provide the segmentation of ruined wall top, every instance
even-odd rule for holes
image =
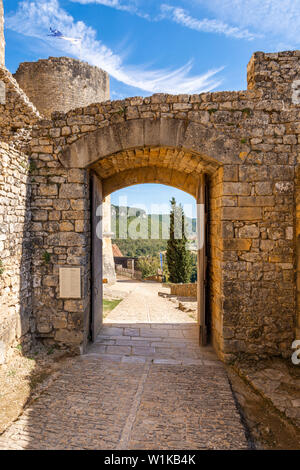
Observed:
[[[93,103],[102,102],[109,99],[109,77],[106,72],[97,67],[91,66],[87,63],[75,59],[63,57],[56,58],[52,57],[34,62],[26,62],[21,64],[14,76],[21,87],[38,110],[47,117],[50,117],[53,111],[59,111],[66,112],[74,108],[87,106]]]
[[[248,90],[258,89],[263,90],[265,99],[282,99],[287,102],[291,102],[295,105],[300,105],[300,50],[294,51],[287,51],[272,53],[255,52],[252,56],[247,68]]]
[[[4,65],[5,63],[5,47],[4,28],[4,13],[3,2],[4,1],[0,0],[0,65]]]
[[[30,101],[25,93],[20,88],[18,84],[9,71],[5,67],[0,65],[0,141],[9,142],[16,144],[22,144],[27,134],[38,121],[41,120],[41,116],[35,107]]]

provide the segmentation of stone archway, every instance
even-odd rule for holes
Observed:
[[[295,210],[292,198],[295,164],[287,156],[291,144],[281,145],[282,137],[271,137],[285,132],[284,127],[270,121],[269,105],[261,100],[262,92],[254,89],[250,91],[183,96],[156,95],[148,98],[132,98],[121,101],[101,103],[63,113],[53,113],[51,121],[42,121],[36,126],[31,144],[31,156],[37,167],[35,174],[39,179],[33,184],[33,206],[35,255],[34,274],[39,283],[34,289],[37,336],[83,351],[88,338],[90,307],[90,173],[94,172],[101,181],[104,195],[125,186],[145,182],[159,182],[176,186],[196,196],[200,176],[206,173],[209,187],[209,244],[210,258],[208,275],[210,290],[208,302],[211,310],[213,343],[220,357],[229,361],[241,354],[287,354],[293,340],[295,328],[295,308],[294,285],[289,286],[285,280],[293,275],[294,250],[291,238]],[[67,267],[81,270],[82,295],[77,298],[62,298],[59,294],[60,282],[59,271]],[[50,255],[50,264],[44,265],[41,261],[44,251]]]
[[[164,184],[175,187],[184,191],[195,197],[198,207],[197,214],[199,246],[198,255],[198,315],[200,344],[205,345],[207,341],[208,317],[205,287],[207,262],[205,208],[205,175],[214,175],[222,165],[222,161],[234,161],[235,156],[229,156],[225,144],[225,138],[220,134],[216,139],[214,132],[198,124],[188,124],[181,121],[161,118],[157,120],[135,120],[105,128],[99,129],[74,142],[63,151],[59,158],[64,167],[77,168],[83,168],[92,172],[92,201],[99,201],[116,190],[137,184],[152,183]],[[97,208],[94,203],[92,209],[92,267],[93,271],[92,280],[92,337],[95,338],[102,322],[102,310],[100,285],[102,281],[102,273],[97,267],[97,258],[101,252],[99,236],[95,236],[96,228],[100,226],[101,208],[96,217]],[[219,151],[219,161],[205,155],[203,150]]]
[[[178,155],[181,151],[191,159],[193,155],[198,157],[196,164],[191,167],[187,164],[181,162],[183,170],[189,173],[198,167],[205,166],[211,174],[217,167],[223,164],[240,164],[240,148],[233,133],[224,133],[210,126],[189,120],[159,117],[155,119],[148,118],[128,120],[95,129],[91,126],[91,131],[84,133],[79,133],[72,138],[73,142],[59,153],[59,159],[65,168],[88,168],[104,159],[113,155],[132,150],[156,148],[176,149]]]

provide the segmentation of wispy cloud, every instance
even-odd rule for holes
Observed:
[[[300,0],[204,0],[193,0],[193,5],[207,8],[214,16],[240,28],[251,28],[255,32],[264,35],[268,44],[273,44],[277,46],[284,43],[294,47],[300,44],[300,37],[299,33],[300,27]]]
[[[119,0],[70,0],[71,2],[76,3],[83,4],[81,5],[97,4],[113,8],[117,10],[126,11],[128,12],[144,18],[149,19],[150,17],[148,13],[144,12],[137,8],[136,1],[134,0],[125,0],[127,1]]]
[[[114,52],[101,41],[97,39],[96,31],[81,21],[77,21],[66,11],[60,7],[58,0],[24,0],[19,3],[17,11],[9,15],[6,20],[6,27],[21,34],[51,43],[56,50],[88,62],[92,65],[101,67],[117,80],[126,84],[149,92],[194,93],[209,91],[219,86],[221,82],[215,76],[221,69],[211,70],[201,75],[191,75],[192,69],[192,61],[175,70],[160,69],[150,70],[141,66],[129,66],[124,63],[122,57]],[[49,26],[54,26],[67,36],[81,38],[81,45],[77,46],[62,40],[47,38]]]
[[[199,18],[193,17],[185,8],[166,4],[159,4],[154,6],[158,7],[155,9],[153,4],[149,4],[149,0],[145,1],[141,0],[69,0],[75,3],[86,4],[84,5],[95,4],[104,5],[119,10],[127,11],[128,12],[152,21],[159,21],[167,19],[190,29],[200,32],[213,33],[220,34],[237,39],[251,40],[259,36],[259,34],[254,34],[246,29],[234,26],[217,19]],[[158,9],[159,13],[156,14],[152,12]],[[182,4],[191,3],[183,0]],[[203,4],[207,2],[203,0]]]
[[[221,21],[214,19],[206,19],[208,18],[199,19],[192,17],[185,9],[168,5],[168,4],[161,5],[162,18],[167,18],[174,22],[191,29],[201,32],[213,33],[222,34],[226,36],[235,38],[240,39],[252,40],[259,36],[250,32],[246,29],[242,29],[237,27],[230,26],[230,25]]]
[[[190,29],[198,31],[218,34],[237,39],[250,40],[264,38],[264,45],[281,48],[284,44],[291,48],[297,48],[300,43],[300,0],[175,0],[171,0],[162,4],[157,0],[70,0],[77,3],[88,4],[97,3],[121,10],[125,10],[129,12],[153,21],[158,21],[162,19],[167,19]],[[161,15],[157,12],[161,9]]]

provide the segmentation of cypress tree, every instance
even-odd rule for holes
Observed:
[[[171,202],[170,225],[170,238],[167,245],[167,252],[166,256],[169,273],[169,280],[173,283],[186,283],[190,282],[192,270],[192,258],[187,246],[188,241],[185,234],[184,215],[182,206],[177,206],[175,198],[172,198]]]

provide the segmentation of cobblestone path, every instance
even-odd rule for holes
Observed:
[[[28,407],[23,414],[0,438],[0,449],[177,449],[247,449],[247,442],[224,367],[217,359],[211,348],[199,348],[197,341],[197,326],[186,313],[180,311],[168,300],[158,296],[159,286],[153,284],[133,283],[126,286],[131,292],[107,318],[99,337],[84,356],[72,360],[69,366],[64,368],[56,379],[42,395]]]

